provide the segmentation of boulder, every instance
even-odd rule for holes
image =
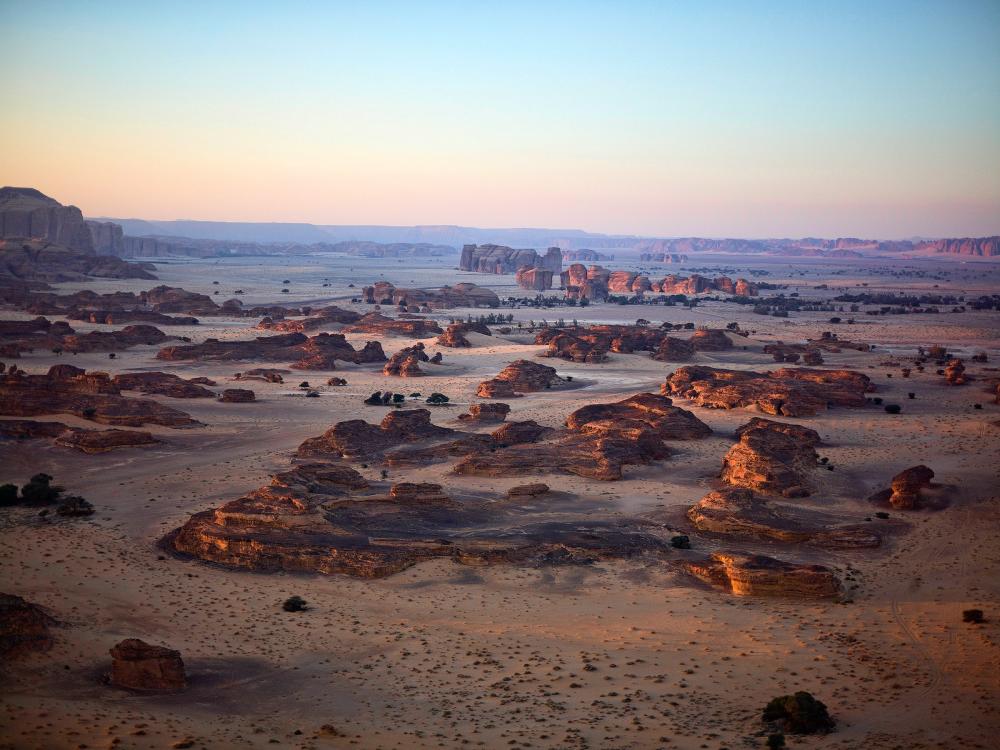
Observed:
[[[721,586],[738,596],[774,596],[794,598],[837,598],[842,592],[841,583],[832,570],[822,565],[791,563],[766,556],[724,551],[715,553],[706,559],[686,561],[686,567],[693,575],[711,584]]]
[[[138,639],[130,638],[120,642],[110,649],[112,664],[109,678],[112,685],[133,690],[142,691],[172,692],[182,690],[187,686],[184,664],[179,652],[165,647],[152,645]]]
[[[495,403],[477,404],[470,404],[468,413],[459,415],[458,419],[465,421],[482,423],[503,422],[506,418],[510,411],[510,405],[500,402]]]
[[[818,457],[814,449],[820,442],[818,432],[805,427],[755,418],[737,430],[738,441],[727,453],[723,460],[721,479],[731,485],[771,494],[778,494],[788,497],[808,496],[809,471],[817,465]]]
[[[220,402],[229,403],[246,403],[255,401],[255,394],[253,390],[245,389],[231,388],[223,390],[218,399]]]
[[[41,607],[15,595],[0,593],[0,655],[6,660],[18,658],[33,652],[43,652],[49,650],[54,642],[51,630],[58,622]]]
[[[477,393],[482,398],[512,397],[518,393],[534,392],[546,389],[564,381],[557,374],[555,368],[550,367],[523,359],[514,361],[506,367],[493,379],[480,383]]]

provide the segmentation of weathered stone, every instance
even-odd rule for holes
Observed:
[[[111,672],[109,678],[112,685],[133,690],[144,691],[170,692],[184,689],[187,684],[184,664],[178,651],[163,647],[151,645],[139,639],[131,638],[119,642],[110,651],[112,658]]]

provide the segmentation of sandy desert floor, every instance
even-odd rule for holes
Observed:
[[[472,338],[472,349],[443,349],[444,363],[419,380],[388,379],[372,364],[290,375],[285,384],[253,383],[259,401],[247,405],[153,397],[190,413],[206,426],[182,430],[145,426],[165,442],[91,457],[39,441],[0,444],[1,481],[22,482],[41,470],[98,507],[90,519],[47,522],[26,508],[0,510],[0,589],[46,606],[61,622],[53,650],[0,667],[0,748],[168,748],[188,738],[199,748],[763,748],[760,712],[771,696],[807,689],[827,704],[839,727],[828,736],[788,737],[790,748],[991,748],[1000,730],[1000,414],[986,386],[1000,370],[1000,312],[867,317],[836,332],[877,348],[826,355],[826,367],[857,369],[873,378],[881,396],[907,405],[897,417],[874,409],[835,409],[796,421],[820,431],[830,463],[816,506],[859,521],[876,510],[866,498],[905,467],[925,462],[950,489],[950,506],[937,511],[892,512],[882,548],[824,553],[854,586],[846,603],[735,597],[643,560],[556,567],[469,567],[443,561],[424,563],[382,580],[241,572],[166,555],[157,542],[193,513],[215,507],[265,483],[302,441],[347,418],[381,419],[386,408],[361,406],[362,398],[379,389],[446,393],[453,405],[434,410],[434,422],[454,427],[481,382],[513,360],[541,352],[527,333]],[[473,280],[505,295],[518,293],[512,278],[460,273],[445,259],[407,262],[312,257],[160,263],[158,282],[228,298],[243,288],[245,303],[299,304],[330,300],[347,307],[361,286],[382,279],[413,287]],[[624,482],[603,482],[555,474],[540,477],[585,514],[608,516],[661,512],[687,533],[683,511],[712,488],[734,429],[755,415],[747,409],[707,410],[678,401],[714,429],[709,439],[675,444],[671,459],[628,469]],[[680,268],[750,272],[808,297],[825,298],[850,289],[988,294],[1000,291],[1000,265],[933,261],[789,261],[707,256]],[[694,307],[628,306],[513,310],[517,321],[686,322],[720,327],[733,320],[754,332],[741,349],[697,355],[695,363],[759,370],[774,367],[761,348],[771,341],[799,342],[830,329],[828,312],[799,312],[786,319],[753,315],[748,308],[721,302]],[[673,366],[639,354],[614,354],[604,365],[543,360],[584,387],[514,398],[509,419],[531,419],[555,428],[576,407],[658,390]],[[110,646],[130,636],[181,650],[191,682],[180,695],[140,695],[102,685]],[[43,372],[56,361],[117,372],[158,370],[228,382],[241,364],[157,362],[154,347],[135,347],[110,362],[104,353],[61,356],[35,351],[17,362],[27,372]],[[960,355],[976,381],[948,388],[931,368],[903,381],[882,363],[934,343]],[[389,480],[437,481],[454,493],[500,492],[525,480],[449,476],[447,463],[413,470],[390,469]],[[166,331],[194,338],[250,338],[255,319],[204,318],[199,325]],[[321,384],[333,373],[349,380],[346,388],[319,386],[320,399],[304,398],[298,380]],[[84,285],[97,291],[146,289],[157,282],[103,280]],[[304,613],[284,613],[280,602],[296,593],[311,605]],[[986,624],[964,624],[960,613],[971,606],[985,610]],[[484,311],[454,310],[434,313],[442,321]],[[414,342],[382,337],[387,354]],[[988,352],[989,364],[969,362],[978,351]],[[699,536],[702,551],[719,543]],[[83,427],[73,416],[49,417]],[[356,347],[371,337],[350,334]],[[375,480],[378,466],[360,471]]]

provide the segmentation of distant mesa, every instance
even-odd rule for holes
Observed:
[[[445,286],[435,289],[398,288],[388,282],[378,282],[373,285],[364,287],[362,294],[364,301],[368,304],[393,305],[406,308],[408,312],[425,312],[435,309],[447,309],[457,307],[498,307],[500,303],[499,297],[493,291],[472,283],[459,283],[452,286]]]
[[[567,298],[579,300],[585,299],[596,302],[605,301],[609,295],[642,296],[647,293],[670,295],[694,295],[713,292],[721,292],[738,296],[756,296],[758,292],[757,286],[743,278],[734,280],[726,276],[710,278],[694,274],[688,277],[682,277],[672,274],[658,280],[652,280],[647,276],[631,271],[613,271],[594,264],[588,268],[575,262],[561,273],[561,282]]]
[[[614,260],[614,254],[607,254],[588,249],[580,249],[576,250],[562,250],[562,258],[564,262],[605,262]]]

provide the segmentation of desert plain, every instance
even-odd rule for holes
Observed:
[[[40,437],[0,441],[1,481],[21,485],[38,472],[94,505],[93,516],[66,519],[21,506],[0,509],[0,589],[40,606],[54,618],[51,647],[0,665],[0,748],[729,748],[765,747],[761,711],[772,697],[806,690],[826,704],[837,728],[828,734],[786,736],[789,748],[991,748],[1000,730],[1000,480],[1000,309],[942,306],[937,313],[871,314],[879,305],[860,304],[858,311],[797,310],[778,318],[714,294],[695,306],[597,303],[584,306],[449,307],[415,314],[442,327],[497,311],[514,317],[490,333],[466,333],[470,347],[443,347],[436,336],[344,332],[356,351],[375,338],[388,355],[420,342],[441,364],[421,362],[419,377],[384,376],[382,363],[336,362],[336,369],[296,370],[281,362],[156,358],[168,342],[107,351],[28,351],[6,362],[33,376],[60,364],[113,375],[157,371],[255,391],[252,403],[143,395],[192,416],[195,427],[140,426],[160,442],[89,455]],[[171,536],[193,518],[236,500],[296,465],[299,445],[350,419],[377,424],[389,414],[427,408],[435,426],[485,434],[496,428],[457,419],[473,405],[501,401],[511,406],[505,420],[561,430],[568,415],[581,408],[660,392],[669,376],[684,365],[763,373],[782,367],[764,347],[821,340],[825,331],[865,348],[827,346],[817,369],[856,371],[871,380],[860,406],[836,405],[800,416],[766,413],[752,405],[713,409],[681,394],[670,398],[711,430],[699,439],[665,439],[669,455],[623,465],[621,478],[600,478],[542,463],[523,471],[455,473],[457,458],[389,463],[381,450],[361,458],[331,457],[356,471],[379,498],[401,482],[439,485],[453,507],[503,508],[502,522],[565,529],[626,528],[663,545],[618,551],[535,555],[422,554],[377,577],[205,560],[172,547]],[[373,312],[360,290],[378,281],[418,290],[471,282],[507,298],[533,299],[511,276],[458,271],[453,257],[381,259],[309,257],[156,260],[156,279],[100,279],[52,284],[58,294],[139,292],[161,284],[227,301],[240,289],[243,306],[335,306],[363,315]],[[769,502],[824,528],[850,526],[877,540],[869,545],[826,545],[698,529],[688,510],[725,485],[720,472],[737,430],[756,416],[817,431],[819,462],[803,471],[809,495],[772,496]],[[744,276],[821,305],[844,293],[949,294],[968,300],[1000,291],[1000,264],[928,257],[845,259],[705,255],[668,269],[635,260],[612,264],[640,272]],[[660,361],[645,351],[609,351],[602,362],[546,357],[536,338],[545,327],[577,331],[596,325],[635,325],[653,329],[669,322],[682,340],[703,328],[723,330],[732,347],[694,352],[687,361]],[[738,590],[692,573],[692,563],[729,550],[823,568],[838,591],[821,597]],[[188,682],[184,690],[147,693],[108,684],[109,648],[129,637],[181,652]],[[556,368],[558,384],[511,398],[480,399],[476,388],[519,359]],[[277,333],[258,328],[260,317],[219,314],[163,329],[169,336],[228,342]],[[919,464],[933,469],[931,500],[901,509],[872,499],[901,471]],[[939,365],[919,352],[937,346],[964,365],[963,383],[949,385]],[[285,369],[281,382],[235,379],[236,373],[260,367]],[[31,419],[104,429],[81,416],[54,412]],[[403,394],[402,408],[362,403],[376,390]],[[543,482],[549,491],[507,498],[509,488]],[[78,334],[122,326],[71,320]],[[7,308],[3,320],[32,320],[33,313]],[[303,612],[282,609],[291,595],[307,601]],[[967,609],[983,610],[983,623],[962,622]],[[446,405],[425,405],[431,392],[449,397]],[[307,334],[350,328],[331,323]]]

